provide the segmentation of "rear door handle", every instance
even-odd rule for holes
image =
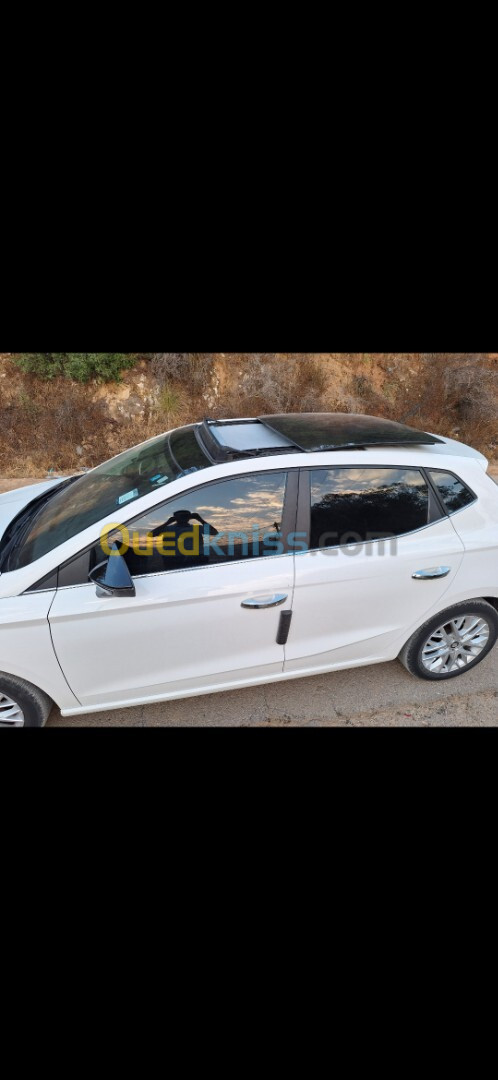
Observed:
[[[445,577],[450,573],[452,567],[444,566],[439,566],[431,568],[416,571],[412,574],[412,578],[417,579],[429,579]]]
[[[288,594],[275,594],[271,596],[256,598],[249,598],[241,603],[242,608],[258,609],[276,607],[285,602],[288,598]]]

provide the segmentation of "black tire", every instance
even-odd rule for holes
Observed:
[[[10,723],[2,723],[2,695],[21,709],[24,722],[13,726],[35,727],[44,727],[52,709],[53,703],[50,697],[30,683],[24,680],[0,671],[0,728],[12,726]]]
[[[498,637],[498,613],[492,605],[481,599],[475,599],[454,605],[444,610],[430,619],[412,635],[399,654],[398,659],[413,676],[434,681],[440,681],[457,677],[472,669],[483,660],[493,647]],[[478,655],[468,662],[465,666],[452,671],[440,672],[432,672],[427,669],[422,662],[422,651],[432,634],[447,623],[463,616],[477,616],[486,622],[489,630],[489,637],[487,643]]]

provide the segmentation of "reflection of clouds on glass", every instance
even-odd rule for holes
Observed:
[[[254,496],[252,492],[248,495],[248,499],[228,499],[222,503],[214,504],[197,504],[197,512],[203,514],[204,512],[215,514],[237,506],[237,513],[239,506],[253,514],[255,508],[252,504],[248,506],[248,502],[252,500],[257,502],[257,508],[258,512],[262,509],[272,509],[281,507],[283,500],[283,492],[279,493],[269,492],[261,492]],[[188,505],[192,504],[191,498]]]
[[[364,539],[370,533],[381,535],[399,535],[427,524],[429,503],[427,484],[419,471],[391,467],[374,469],[373,468],[317,470],[312,473],[312,546],[320,546],[320,538],[330,530],[335,530],[339,535],[352,530]]]
[[[274,535],[281,522],[285,490],[285,477],[278,475],[247,477],[215,484],[199,492],[185,492],[161,508],[151,510],[141,520],[131,527],[143,536],[161,526],[179,510],[197,513],[210,525],[215,527],[219,533],[235,532],[262,536],[268,532]],[[185,527],[190,532],[197,523],[189,522]],[[212,496],[213,502],[206,501],[206,496]]]
[[[312,495],[313,501],[319,501],[323,496],[324,491],[328,488],[330,498],[335,494],[358,495],[377,491],[399,485],[409,485],[412,490],[414,486],[425,488],[425,483],[421,474],[414,470],[399,470],[386,467],[375,469],[366,467],[357,469],[340,468],[313,472],[312,477]]]

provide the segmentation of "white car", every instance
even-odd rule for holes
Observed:
[[[413,674],[436,681],[457,677],[483,660],[498,635],[498,488],[487,473],[487,458],[465,445],[381,419],[359,415],[322,413],[272,416],[242,420],[207,420],[152,439],[84,475],[44,483],[0,496],[0,726],[43,726],[54,701],[66,716],[185,697],[399,659]]]

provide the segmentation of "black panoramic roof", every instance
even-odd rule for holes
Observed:
[[[198,438],[210,459],[215,462],[285,453],[365,448],[375,446],[433,445],[443,441],[434,436],[389,420],[360,414],[334,413],[296,413],[263,416],[249,419],[221,420],[205,419],[198,429]]]
[[[263,416],[259,418],[264,425],[290,440],[303,451],[310,452],[331,449],[359,448],[366,446],[397,445],[432,445],[443,441],[427,433],[387,419],[360,414],[336,413],[302,413]]]

